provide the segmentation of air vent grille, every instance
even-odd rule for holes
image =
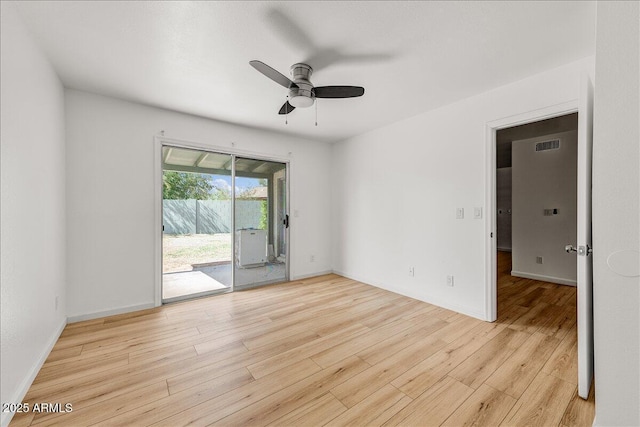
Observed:
[[[536,152],[549,150],[558,149],[559,149],[560,144],[560,140],[559,139],[556,139],[547,141],[544,142],[536,143],[535,150]]]

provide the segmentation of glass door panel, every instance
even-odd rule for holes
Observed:
[[[231,155],[167,146],[162,148],[163,186],[162,215],[163,220],[162,259],[162,298],[164,302],[228,291],[232,289],[232,166],[233,160]]]
[[[236,287],[249,287],[286,281],[288,277],[286,250],[288,219],[287,215],[286,178],[286,164],[276,162],[236,157],[235,164],[235,251],[234,274]]]

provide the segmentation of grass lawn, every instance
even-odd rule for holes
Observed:
[[[196,264],[225,261],[231,261],[231,236],[228,232],[218,234],[163,235],[163,273],[166,273],[192,270],[192,264]]]

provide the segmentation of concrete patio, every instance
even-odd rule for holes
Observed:
[[[178,298],[185,296],[218,291],[222,292],[231,287],[232,263],[227,263],[210,266],[194,267],[192,271],[175,272],[163,274],[163,300]],[[264,267],[240,268],[236,269],[236,289],[241,288],[280,282],[285,281],[285,263],[267,263]]]

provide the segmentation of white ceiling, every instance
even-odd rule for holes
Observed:
[[[595,2],[562,1],[546,2],[360,2],[204,2],[28,1],[16,3],[20,14],[51,61],[65,86],[238,124],[277,131],[330,142],[347,138],[595,53]],[[366,88],[362,98],[318,101],[318,127],[314,127],[315,108],[299,109],[289,115],[287,126],[277,112],[286,98],[286,90],[257,72],[247,63],[257,58],[289,77],[290,64],[307,61],[314,69],[312,80],[315,85],[358,85]]]

